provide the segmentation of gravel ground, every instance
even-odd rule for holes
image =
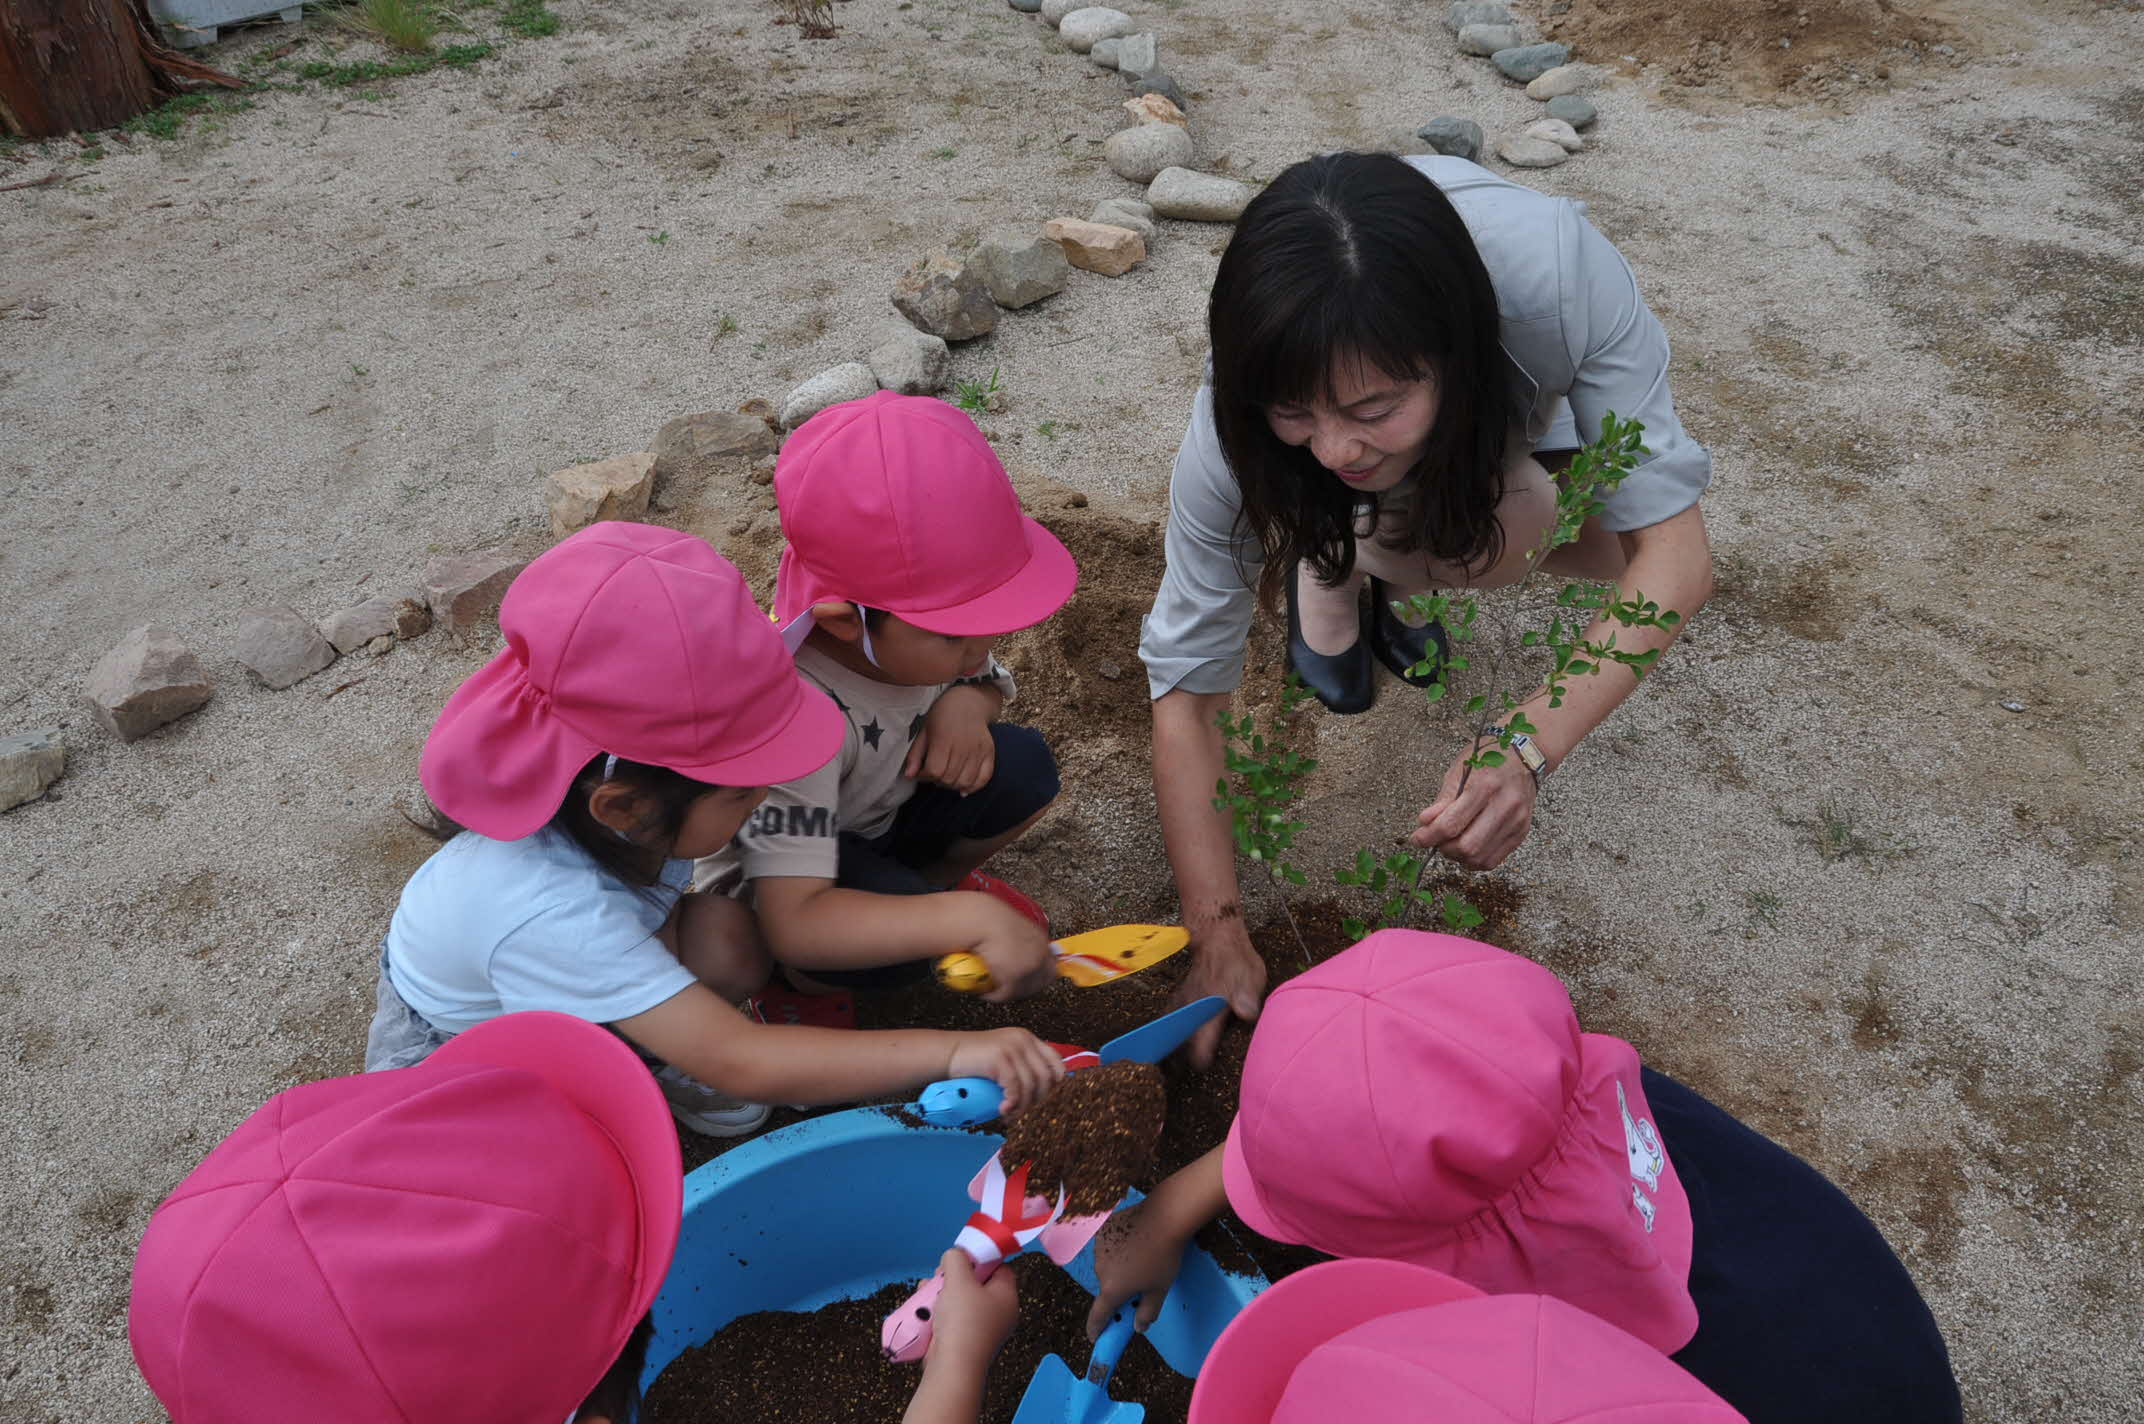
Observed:
[[[427,842],[403,820],[422,734],[445,696],[494,646],[433,635],[274,693],[252,685],[227,650],[240,617],[263,602],[318,616],[409,582],[435,553],[544,546],[541,476],[571,461],[645,449],[665,419],[764,397],[868,349],[895,275],[934,246],[1133,192],[1099,162],[1122,87],[1027,18],[988,0],[841,3],[837,38],[806,42],[762,4],[558,3],[563,29],[466,70],[286,94],[110,151],[77,181],[0,194],[1,735],[58,725],[71,760],[54,793],[0,820],[0,1096],[12,1119],[0,1220],[0,1420],[155,1419],[124,1346],[128,1262],[150,1208],[226,1130],[275,1089],[357,1067],[379,933]],[[1579,198],[1631,259],[1673,339],[1684,420],[1715,449],[1720,592],[1666,665],[1553,782],[1537,833],[1496,879],[1516,908],[1507,941],[1567,976],[1584,1014],[1811,1158],[1855,1193],[1906,1257],[1947,1331],[1974,1420],[2131,1420],[2144,1390],[2139,1340],[2139,1006],[2131,972],[2143,910],[2135,672],[2105,634],[2143,616],[2126,473],[2143,423],[2144,270],[2135,253],[2144,89],[2109,57],[2144,52],[2134,6],[1952,6],[1953,54],[1891,55],[1887,80],[1823,102],[1682,82],[1637,58],[1602,89],[1591,150],[1525,181]],[[1151,527],[1203,353],[1203,298],[1226,229],[1167,223],[1147,263],[1118,281],[1088,276],[955,355],[962,378],[1000,377],[1005,409],[984,419],[1013,468],[1089,543],[1081,636],[1031,644],[1069,700],[1041,711],[1068,765],[1067,801],[1012,869],[1068,922],[1163,897],[1133,640],[1157,567]],[[1397,145],[1434,113],[1472,114],[1494,134],[1537,112],[1411,0],[1169,1],[1141,13],[1190,96],[1202,165],[1256,181],[1319,148]],[[1391,692],[1372,716],[1321,725],[1304,865],[1385,843],[1433,793],[1456,730]],[[89,666],[130,627],[157,620],[198,648],[218,687],[206,710],[130,747],[99,731],[79,699]],[[763,575],[773,536],[764,494],[736,471],[664,490],[654,517],[707,534]],[[84,163],[64,144],[0,152],[0,184]],[[208,52],[233,68],[290,38],[271,27]],[[1533,605],[1505,598],[1491,612],[1507,644]],[[293,64],[333,41],[310,25]]]

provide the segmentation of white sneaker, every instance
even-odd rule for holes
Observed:
[[[725,1096],[673,1066],[665,1065],[655,1075],[674,1117],[688,1129],[706,1136],[727,1138],[747,1135],[760,1129],[772,1110],[766,1105],[747,1103]]]

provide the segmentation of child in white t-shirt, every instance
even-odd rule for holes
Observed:
[[[1069,552],[1037,522],[1024,516],[1002,464],[970,419],[942,401],[883,392],[817,414],[790,438],[777,463],[775,486],[786,543],[778,574],[776,615],[791,627],[798,671],[829,695],[847,722],[839,751],[826,766],[771,790],[727,851],[701,866],[702,885],[748,889],[774,957],[801,980],[870,987],[919,977],[937,955],[964,948],[986,960],[999,1000],[1033,992],[1052,982],[1046,916],[1030,901],[979,868],[1034,823],[1058,794],[1057,766],[1039,733],[996,721],[1015,684],[990,654],[996,636],[1045,621],[1070,597],[1078,576]]]
[[[509,646],[451,697],[425,745],[420,774],[436,807],[463,829],[410,879],[387,934],[367,1068],[407,1067],[460,1031],[514,1010],[549,1009],[610,1026],[662,1064],[657,1075],[680,1122],[707,1135],[741,1135],[764,1122],[767,1104],[853,1101],[971,1072],[999,1079],[1021,1103],[1034,1100],[1062,1070],[1056,1053],[1024,1030],[847,1032],[756,1023],[732,1006],[764,985],[771,965],[748,910],[727,898],[686,893],[692,860],[719,852],[776,782],[813,772],[839,747],[844,719],[827,697],[804,682],[737,571],[699,539],[650,526],[605,522],[573,536],[533,562],[508,591],[499,618]]]

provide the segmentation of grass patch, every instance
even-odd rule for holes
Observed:
[[[254,107],[253,101],[241,95],[195,93],[176,97],[129,120],[120,126],[122,131],[167,141],[176,139],[190,118],[202,115],[219,115],[243,111]]]
[[[986,382],[973,380],[957,382],[952,403],[973,417],[978,417],[988,413],[1002,403],[999,382],[999,370],[995,367]]]
[[[511,33],[524,38],[540,38],[556,34],[560,27],[559,17],[545,7],[543,0],[508,0],[500,18],[501,26]]]
[[[438,67],[467,68],[493,55],[497,50],[490,43],[479,42],[447,46],[430,53],[385,61],[358,61],[338,64],[325,61],[313,61],[298,66],[296,73],[303,79],[334,87],[345,87],[416,75]]]
[[[344,30],[373,40],[388,48],[409,54],[429,54],[440,27],[440,19],[423,0],[357,0],[354,4],[333,13],[333,23]]]

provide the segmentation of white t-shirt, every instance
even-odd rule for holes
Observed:
[[[440,849],[408,881],[387,934],[388,976],[409,1006],[443,1032],[457,1033],[500,1015],[523,1010],[554,1010],[598,1023],[613,1023],[651,1009],[696,981],[657,936],[689,881],[692,861],[667,860],[658,886],[633,887],[602,868],[565,833],[548,827],[520,840],[498,841],[465,830]]]

